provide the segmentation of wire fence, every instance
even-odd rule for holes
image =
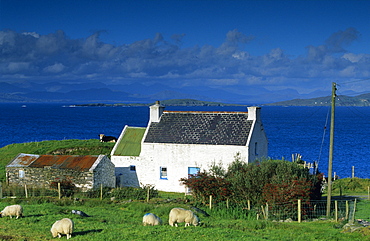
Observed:
[[[158,191],[153,188],[155,187],[148,185],[143,187],[137,188],[133,187],[113,188],[103,187],[102,185],[98,188],[93,189],[86,191],[81,191],[81,189],[75,188],[71,186],[64,186],[59,183],[53,188],[47,187],[43,188],[41,187],[22,185],[24,186],[14,185],[9,185],[0,183],[0,198],[21,198],[44,197],[55,197],[60,199],[65,197],[68,198],[78,197],[85,198],[94,198],[118,200],[126,199],[141,200],[148,200],[152,198],[158,196]]]
[[[271,220],[281,221],[289,219],[295,221],[312,220],[324,218],[331,218],[337,221],[341,219],[347,220],[354,218],[354,213],[356,200],[340,200],[332,201],[330,205],[330,209],[328,213],[328,208],[327,201],[321,200],[313,200],[306,202],[302,203],[301,199],[296,201],[289,203],[271,205],[265,204],[267,205],[261,207],[261,212],[264,218]]]
[[[356,199],[350,200],[332,200],[329,207],[326,200],[312,200],[303,202],[303,201],[299,199],[291,202],[274,204],[252,205],[250,201],[246,199],[245,203],[233,203],[228,200],[216,203],[212,201],[211,195],[209,201],[207,204],[208,208],[214,212],[226,212],[225,215],[230,214],[234,216],[251,218],[254,214],[256,219],[272,220],[281,222],[288,221],[296,221],[300,222],[305,221],[309,221],[323,219],[333,219],[337,221],[342,220],[354,220],[355,209],[357,200]]]
[[[251,213],[256,214],[256,219],[261,219],[279,221],[284,221],[288,220],[301,222],[306,220],[325,219],[329,218],[337,220],[354,220],[354,216],[356,207],[356,199],[352,200],[335,200],[331,201],[329,213],[328,208],[327,201],[323,200],[312,200],[304,202],[300,200],[296,200],[292,202],[275,204],[267,204],[259,206],[254,205],[248,200],[243,204],[232,203],[227,200],[223,202],[219,202],[215,203],[210,195],[207,207],[214,210],[221,210],[234,216],[244,216],[252,217]],[[0,198],[6,197],[11,198],[53,197],[54,198],[70,197],[69,198],[75,197],[109,199],[107,198],[120,200],[124,199],[145,200],[149,201],[149,199],[158,196],[158,191],[150,186],[142,188],[134,188],[130,187],[120,188],[101,188],[83,192],[75,189],[65,188],[41,188],[27,185],[21,186],[4,185],[0,183]]]

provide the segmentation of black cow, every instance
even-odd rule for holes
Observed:
[[[100,142],[116,142],[117,140],[117,138],[112,136],[106,136],[103,134],[98,135],[100,136]]]

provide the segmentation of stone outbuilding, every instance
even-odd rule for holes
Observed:
[[[42,187],[49,187],[52,182],[60,182],[64,180],[70,181],[78,188],[84,191],[102,186],[105,187],[115,187],[115,166],[106,155],[88,155],[84,156],[70,155],[43,155],[27,154],[21,153],[10,162],[6,167],[6,174],[8,185],[24,185]]]
[[[268,142],[261,119],[261,107],[248,107],[248,112],[202,111],[165,111],[163,106],[158,102],[150,107],[150,115],[147,127],[133,127],[125,126],[111,153],[111,159],[114,164],[118,186],[136,186],[153,185],[157,190],[173,192],[187,192],[186,187],[182,186],[179,180],[197,172],[207,170],[214,164],[222,164],[225,168],[237,158],[248,163],[268,157]]]

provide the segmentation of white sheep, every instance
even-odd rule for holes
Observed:
[[[176,224],[180,223],[185,222],[185,228],[186,226],[190,226],[190,224],[193,224],[195,226],[199,225],[200,221],[198,217],[190,210],[188,210],[181,208],[174,208],[170,211],[169,218],[169,225],[174,226],[175,224],[176,228],[178,225]]]
[[[10,216],[11,219],[13,217],[11,216],[16,216],[16,220],[17,219],[23,215],[23,210],[22,206],[18,205],[10,205],[12,206],[7,206],[0,212],[1,216],[2,217],[6,216]]]
[[[162,224],[162,220],[156,215],[152,213],[146,213],[143,217],[143,225],[145,226],[149,225],[150,226],[160,225]]]
[[[50,230],[54,239],[57,235],[60,239],[61,235],[62,234],[66,234],[68,240],[70,238],[73,232],[74,224],[72,220],[68,218],[63,218],[63,219],[56,221],[52,226],[51,230]]]

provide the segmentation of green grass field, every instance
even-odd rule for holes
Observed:
[[[364,236],[362,232],[343,233],[341,228],[344,223],[331,221],[333,220],[322,221],[282,223],[249,218],[243,219],[232,219],[220,218],[210,210],[204,210],[211,215],[207,217],[201,213],[197,213],[201,220],[201,226],[184,227],[184,223],[175,228],[168,225],[168,215],[171,208],[178,207],[191,208],[185,203],[168,203],[161,201],[155,201],[148,203],[135,201],[129,202],[113,202],[106,200],[96,200],[74,201],[67,199],[25,199],[21,200],[11,199],[0,202],[0,209],[10,204],[19,203],[24,207],[24,217],[19,219],[4,217],[0,219],[0,240],[53,240],[50,229],[55,221],[66,217],[72,219],[75,224],[75,229],[71,240],[173,240],[370,240],[370,236]],[[149,212],[156,213],[165,223],[161,226],[142,226],[142,216]],[[360,201],[358,207],[359,211],[355,218],[368,218],[370,201]],[[70,212],[74,209],[83,211],[92,217],[81,217]]]
[[[245,216],[245,218],[232,218],[233,215],[221,215],[215,211],[203,209],[211,216],[206,216],[201,213],[197,213],[201,220],[201,226],[185,228],[183,224],[176,228],[168,225],[168,214],[172,207],[182,207],[190,209],[190,204],[183,201],[183,194],[159,192],[161,197],[152,200],[148,203],[141,201],[116,201],[92,199],[88,199],[81,201],[73,201],[73,199],[41,198],[5,198],[0,200],[0,210],[6,206],[18,203],[24,207],[24,217],[19,219],[5,217],[0,219],[0,240],[20,240],[24,241],[45,240],[58,240],[51,237],[50,228],[55,221],[66,217],[71,218],[75,224],[75,228],[72,240],[159,240],[288,240],[370,240],[370,228],[351,233],[343,233],[342,226],[347,222],[343,221],[337,222],[330,220],[326,220],[306,222],[276,222],[256,219],[255,215]],[[15,144],[0,148],[0,180],[5,180],[5,165],[19,153],[44,154],[96,155],[101,154],[109,155],[114,143],[101,143],[97,140],[64,140],[62,141],[50,141]],[[339,182],[334,182],[334,194],[351,195],[361,195],[366,197],[369,184],[369,179],[343,179]],[[356,218],[370,221],[370,200],[361,200],[357,203]],[[161,217],[164,222],[163,226],[142,226],[142,216],[151,211]],[[83,211],[92,217],[84,218],[70,213],[73,209]],[[61,239],[67,239],[64,235]]]

